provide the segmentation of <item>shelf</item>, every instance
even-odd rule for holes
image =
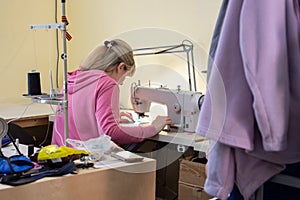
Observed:
[[[67,101],[65,100],[64,99],[64,95],[62,94],[57,95],[52,97],[52,96],[45,94],[41,95],[34,95],[32,96],[28,95],[23,95],[23,97],[31,99],[32,102],[37,103],[46,104],[57,105],[62,106],[67,105]]]
[[[50,99],[38,99],[34,98],[33,97],[32,102],[44,104],[49,104],[53,105],[62,106],[66,105],[67,101],[63,100],[60,100],[56,99],[58,100]]]

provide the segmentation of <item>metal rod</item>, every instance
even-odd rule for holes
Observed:
[[[183,46],[183,44],[175,46],[165,49],[165,50],[158,51],[160,52],[155,52],[155,54],[159,54],[170,51],[171,50],[178,48]]]
[[[138,48],[133,50],[134,54],[134,56],[141,56],[154,55],[165,54],[178,53],[182,53],[186,52],[187,61],[188,73],[188,79],[190,91],[192,91],[192,84],[191,77],[192,79],[191,72],[191,66],[192,65],[193,78],[194,80],[193,82],[195,91],[197,91],[196,84],[195,68],[194,64],[193,51],[193,45],[190,41],[186,40],[184,40],[181,44],[177,45],[158,46],[154,47]],[[146,51],[151,51],[149,50],[160,50],[158,51],[148,52]],[[183,42],[188,42],[191,44],[186,44]],[[182,47],[182,49],[176,50],[174,50],[179,48]],[[190,65],[190,60],[191,62],[192,63]],[[191,61],[190,59],[190,55],[191,57]]]
[[[190,91],[192,91],[191,75],[190,68],[189,53],[189,52],[188,50],[186,53],[187,54],[186,58],[187,56],[187,60],[188,72],[188,78]]]
[[[150,47],[142,48],[138,48],[133,50],[134,52],[143,51],[156,50],[163,49],[165,49],[157,52],[150,52],[154,54],[155,54],[171,52],[176,52],[174,51],[169,51],[180,47],[183,47],[182,50],[175,51],[178,52],[183,52],[190,51],[190,48],[192,46],[185,44],[181,44],[179,45],[174,45],[162,46]],[[185,48],[188,47],[189,47],[189,48]]]
[[[56,24],[32,24],[28,27],[32,30],[43,29],[62,29],[63,25],[64,24],[58,23],[54,23]]]
[[[146,53],[140,53],[134,54],[134,56],[138,56],[151,55],[160,55],[156,52],[150,52]],[[184,51],[179,50],[177,51],[171,51],[160,53],[161,54],[166,54],[179,53],[183,53]]]
[[[63,52],[61,57],[63,60],[64,67],[63,68],[63,72],[64,78],[63,82],[64,94],[64,102],[63,106],[64,110],[64,134],[65,144],[67,147],[66,139],[67,141],[68,135],[68,95],[67,76],[67,54],[66,35],[66,22],[62,22],[64,26],[64,28],[62,31],[62,44]],[[62,16],[66,16],[65,13],[65,0],[62,0]]]
[[[184,46],[188,46],[190,45],[182,44],[184,45],[181,44],[179,45],[171,45],[161,46],[151,47],[139,48],[132,50],[135,51],[150,50],[156,49],[169,48],[177,47]]]
[[[192,62],[191,60],[192,66],[193,75],[194,85],[194,90],[197,91],[196,77],[195,72],[194,57],[193,50],[193,46],[192,44],[192,48],[191,46],[192,50],[189,52],[191,52],[191,56]]]
[[[34,30],[39,29],[60,29],[62,33],[62,44],[63,52],[61,56],[61,57],[63,61],[63,83],[64,95],[64,99],[63,101],[59,100],[50,100],[36,99],[32,99],[33,101],[41,103],[45,103],[49,104],[60,105],[63,107],[64,113],[64,134],[65,144],[67,147],[66,139],[67,141],[68,135],[68,97],[67,76],[67,59],[66,30],[67,22],[63,20],[62,19],[62,23],[50,24],[30,25],[30,29]],[[62,18],[66,16],[65,13],[65,0],[61,0],[62,6],[61,11],[62,13]]]

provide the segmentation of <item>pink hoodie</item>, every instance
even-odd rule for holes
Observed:
[[[69,129],[68,138],[85,141],[89,139],[98,137],[102,134],[106,134],[110,136],[113,141],[118,144],[126,144],[143,141],[144,139],[155,135],[156,133],[155,127],[151,125],[147,126],[123,126],[119,124],[120,117],[119,98],[119,90],[118,83],[104,72],[100,70],[95,70],[85,71],[77,70],[72,72],[68,73],[68,121]],[[52,144],[65,145],[64,139],[64,116],[63,112],[59,112],[62,108],[58,106],[53,129]]]

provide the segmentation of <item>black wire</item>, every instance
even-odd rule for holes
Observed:
[[[156,52],[153,54],[159,54],[164,53],[169,51],[180,47],[184,45],[182,44],[172,47],[168,48],[167,49]]]
[[[18,147],[15,142],[16,141],[12,135],[11,136],[10,131],[8,131],[7,134],[14,146],[17,151],[18,151],[19,155],[23,155]]]

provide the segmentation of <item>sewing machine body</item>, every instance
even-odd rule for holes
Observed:
[[[204,96],[201,92],[186,91],[180,90],[182,89],[173,90],[166,88],[155,88],[145,87],[133,84],[131,88],[131,101],[134,111],[142,117],[144,113],[149,112],[150,106],[152,102],[166,105],[168,114],[178,131],[191,132],[195,132],[196,127],[200,110],[202,99]]]

